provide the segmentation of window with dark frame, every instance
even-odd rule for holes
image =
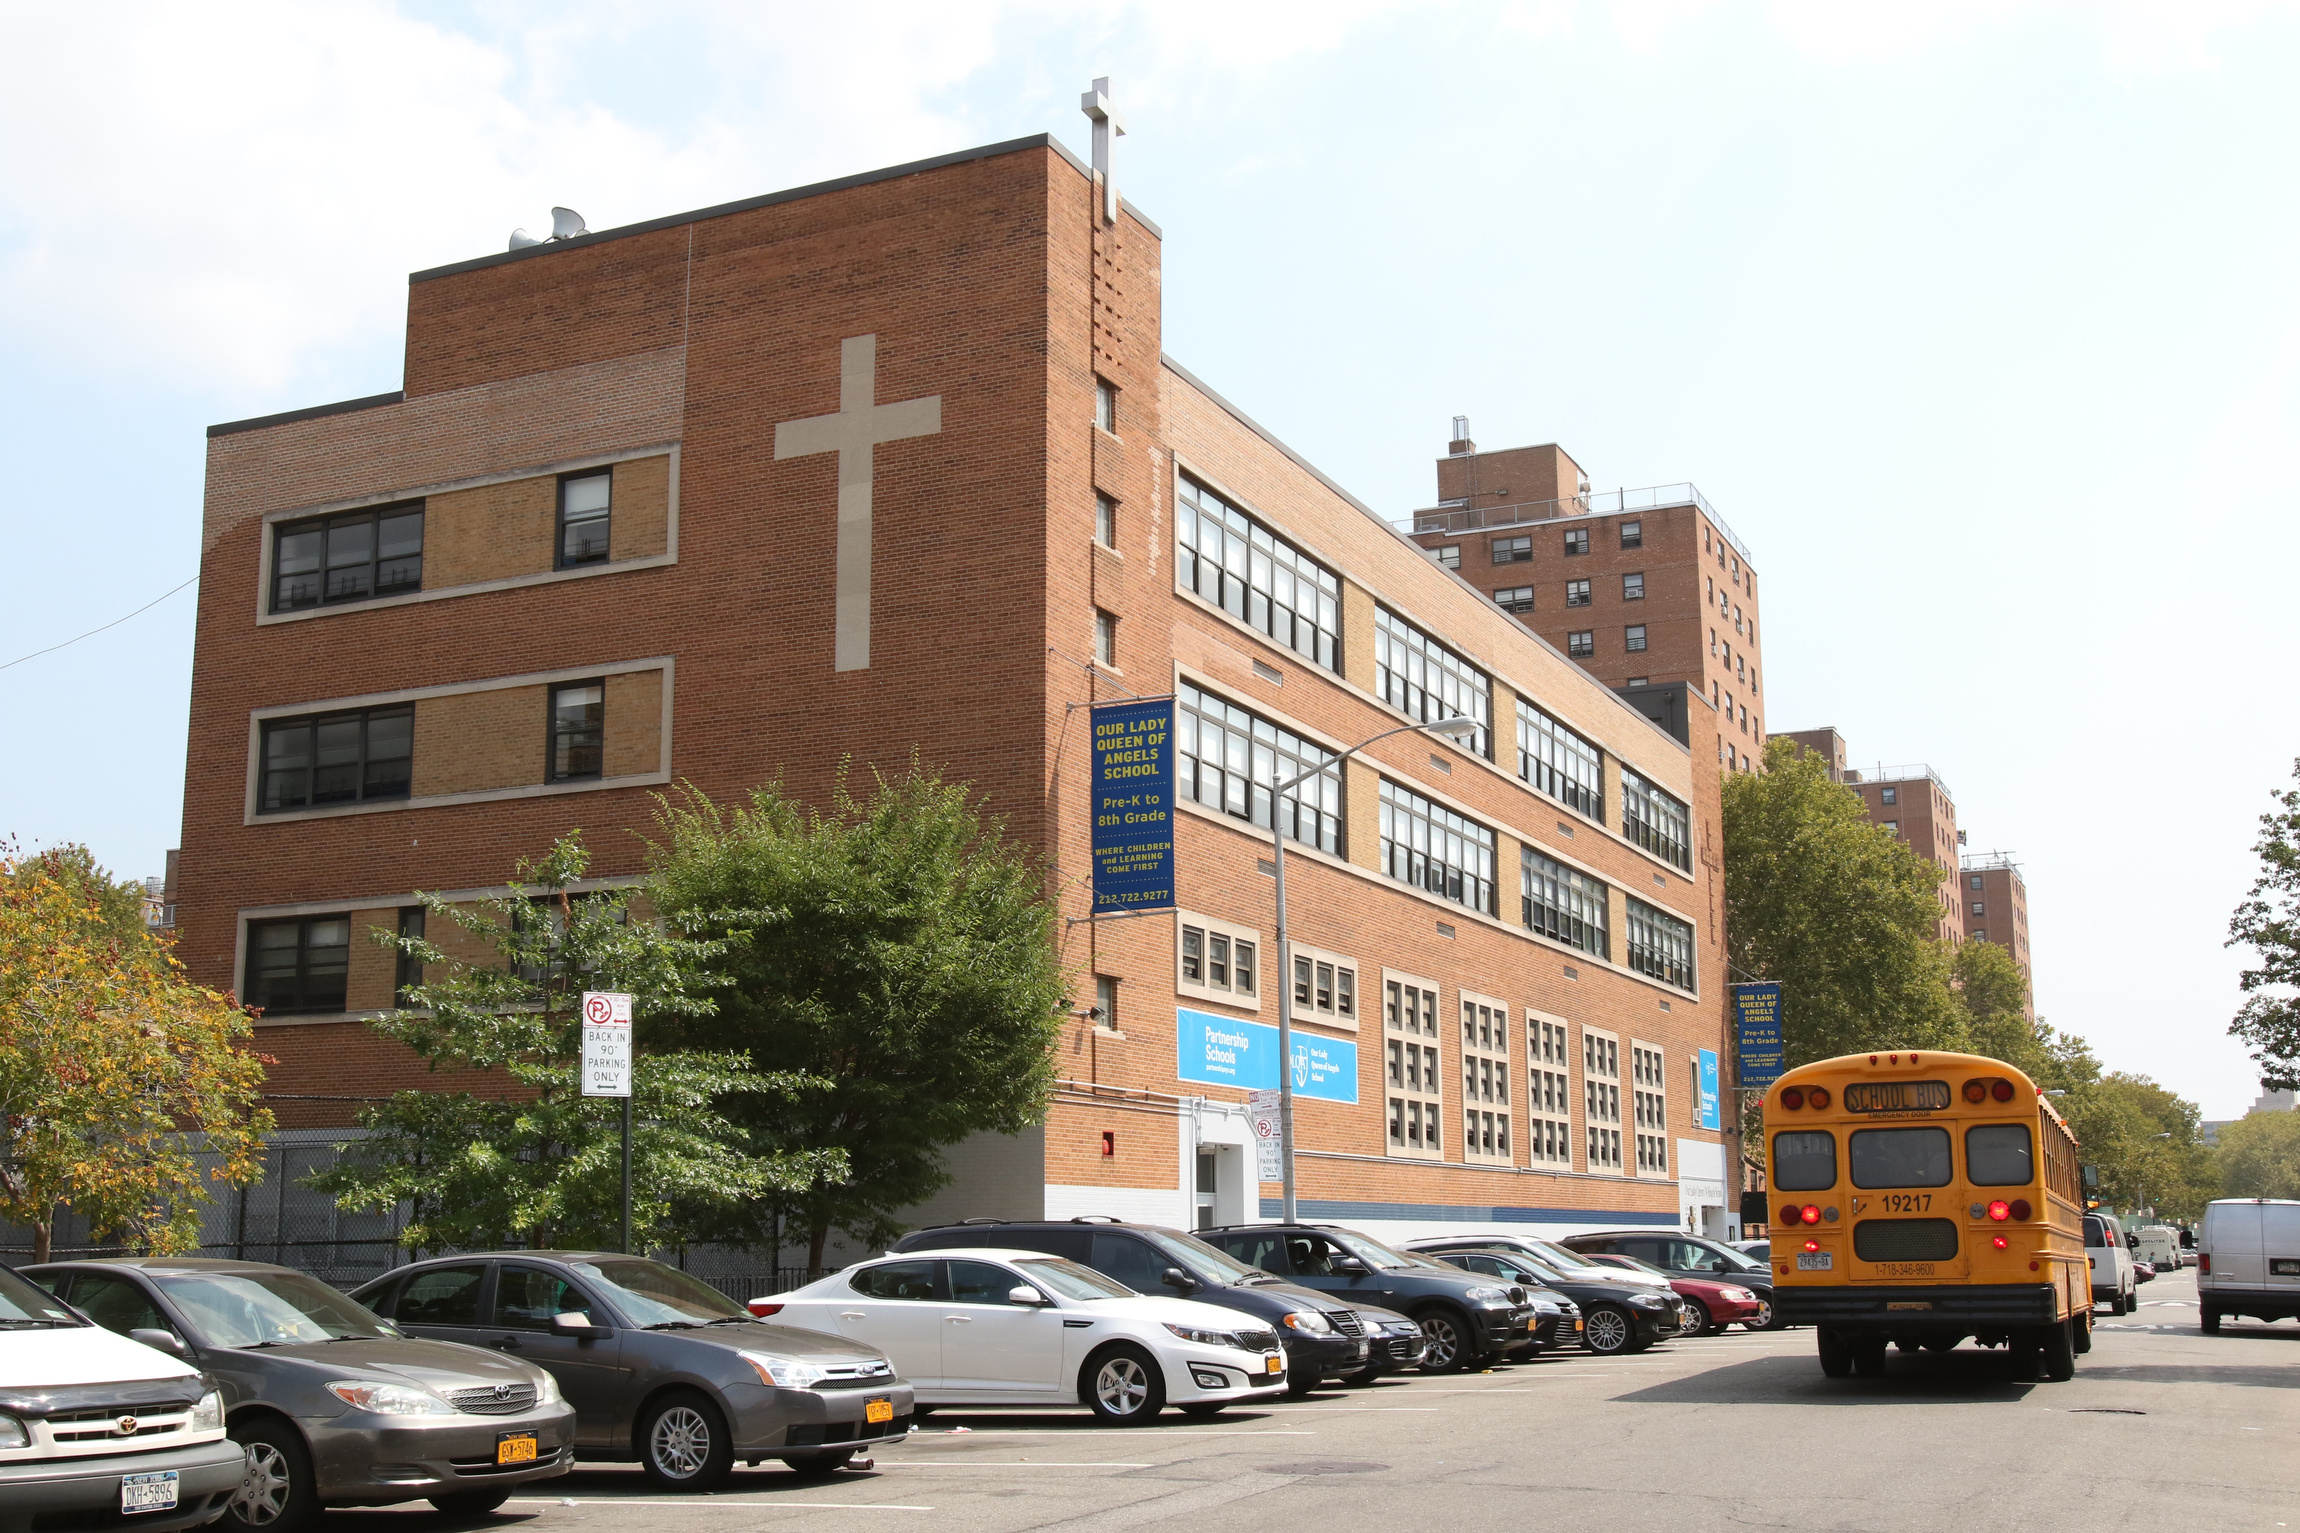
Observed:
[[[1118,507],[1116,500],[1108,495],[1097,493],[1096,498],[1095,540],[1107,547],[1116,549],[1116,522]]]
[[[1093,1019],[1096,1026],[1105,1030],[1118,1031],[1118,992],[1119,982],[1115,977],[1097,975],[1096,980],[1096,1008],[1098,1015]]]
[[[278,613],[411,593],[421,590],[424,502],[414,501],[329,516],[273,524],[271,612]]]
[[[1645,652],[1648,648],[1647,625],[1628,625],[1625,629],[1625,651],[1631,653]]]
[[[405,705],[263,721],[258,806],[260,814],[410,796],[413,708]]]
[[[1476,754],[1490,757],[1492,680],[1488,674],[1420,628],[1385,608],[1376,606],[1376,693],[1386,702],[1417,721],[1430,722],[1466,715],[1480,726],[1465,744]]]
[[[1683,990],[1694,990],[1694,966],[1691,924],[1633,897],[1626,898],[1627,958],[1630,968]]]
[[[1592,604],[1591,583],[1588,579],[1568,580],[1566,587],[1566,604],[1569,608],[1585,606]]]
[[[1624,601],[1642,600],[1645,596],[1645,575],[1641,572],[1633,572],[1622,575],[1622,597]]]
[[[1339,671],[1339,576],[1195,480],[1184,475],[1177,499],[1177,584],[1327,669]]]
[[[1182,682],[1176,689],[1177,795],[1267,829],[1270,825],[1272,787],[1311,767],[1332,762],[1334,754],[1222,698]],[[1342,781],[1338,771],[1317,773],[1288,790],[1278,809],[1281,831],[1289,838],[1338,856],[1344,855]]]
[[[1493,563],[1529,562],[1533,557],[1531,535],[1491,539],[1491,557]]]
[[[1587,528],[1571,528],[1563,531],[1563,553],[1568,556],[1587,555],[1590,550],[1589,534]]]
[[[1531,1015],[1527,1019],[1529,1068],[1524,1135],[1532,1160],[1554,1164],[1570,1172],[1572,1165],[1571,1107],[1571,1057],[1566,1023]]]
[[[1516,614],[1532,613],[1535,609],[1535,589],[1532,585],[1498,590],[1492,593],[1496,604],[1506,611]]]
[[[1897,788],[1893,786],[1883,786],[1880,791],[1881,802],[1885,805],[1895,805],[1897,801]]]
[[[559,523],[558,568],[569,568],[606,561],[610,556],[612,470],[600,470],[562,476],[559,482]]]
[[[1457,544],[1442,546],[1432,551],[1435,562],[1442,567],[1459,570],[1461,563],[1461,546]]]
[[[1602,756],[1598,746],[1523,698],[1518,700],[1518,775],[1535,789],[1594,820],[1603,821]]]
[[[603,776],[604,714],[604,680],[595,679],[554,684],[549,693],[550,715],[549,780],[556,782],[597,778]]]
[[[409,991],[424,984],[424,964],[401,948],[395,952],[394,1005],[403,1008],[410,1006]],[[425,936],[426,908],[419,905],[399,908],[397,934],[403,940],[420,940]]]
[[[1381,867],[1393,878],[1489,915],[1494,914],[1494,832],[1385,777],[1380,786]]]
[[[1529,848],[1521,847],[1521,920],[1529,930],[1610,961],[1607,885]]]
[[[345,1010],[351,921],[347,913],[250,924],[242,1002],[272,1015],[295,1013],[339,1013]]]
[[[1594,655],[1594,630],[1569,632],[1567,651],[1569,657],[1580,658],[1588,657]]]
[[[1389,1154],[1433,1158],[1442,1157],[1444,1136],[1440,1121],[1442,1106],[1441,1022],[1438,1010],[1439,992],[1410,980],[1385,979],[1385,1040]]]
[[[1641,521],[1628,521],[1619,524],[1620,536],[1620,547],[1625,550],[1642,548],[1642,530]]]
[[[1114,615],[1098,608],[1095,614],[1094,639],[1096,661],[1114,670],[1117,666],[1115,634],[1118,621]]]
[[[1623,835],[1663,860],[1690,872],[1690,817],[1688,805],[1648,782],[1639,774],[1624,766],[1621,771]]]
[[[1105,380],[1097,378],[1095,384],[1095,426],[1104,431],[1116,435],[1117,419],[1116,403],[1118,392],[1115,386]]]

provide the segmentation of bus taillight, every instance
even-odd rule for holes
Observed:
[[[2026,1199],[2016,1199],[2011,1202],[2010,1209],[2010,1218],[2015,1221],[2026,1221],[2031,1218],[2033,1211],[2031,1204]]]
[[[1800,1222],[1800,1211],[1797,1205],[1783,1205],[1781,1212],[1781,1222],[1786,1225],[1793,1225]]]
[[[1800,1220],[1807,1225],[1821,1222],[1821,1211],[1816,1205],[1805,1205],[1799,1212]]]
[[[1991,1236],[1991,1244],[1994,1249],[2000,1251],[2009,1249],[2009,1239],[2002,1235]]]
[[[2015,1089],[2010,1081],[1999,1078],[1990,1083],[1990,1093],[1996,1102],[2005,1103],[2012,1101],[2015,1095]]]
[[[1806,1097],[1808,1105],[1815,1110],[1825,1109],[1830,1105],[1831,1095],[1827,1088],[1816,1086],[1808,1089]]]
[[[1963,1088],[1963,1095],[1968,1102],[1977,1104],[1982,1103],[1987,1099],[1988,1093],[1987,1083],[1981,1079],[1975,1078],[1967,1081]]]
[[[1814,1239],[1807,1239],[1803,1244],[1803,1249],[1808,1252],[1818,1252],[1820,1248],[1819,1242]]]
[[[1784,1109],[1795,1110],[1801,1109],[1805,1103],[1805,1093],[1802,1088],[1793,1086],[1783,1090],[1780,1099]]]
[[[1990,1220],[2001,1222],[2011,1218],[2011,1206],[2007,1201],[1997,1200],[1987,1204],[1987,1216]]]

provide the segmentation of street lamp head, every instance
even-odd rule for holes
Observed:
[[[1480,726],[1476,719],[1466,716],[1458,716],[1426,723],[1420,727],[1426,731],[1459,738],[1474,734]]]

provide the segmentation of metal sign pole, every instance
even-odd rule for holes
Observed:
[[[627,1095],[622,1100],[621,1125],[621,1251],[627,1255],[632,1254],[632,1099]]]

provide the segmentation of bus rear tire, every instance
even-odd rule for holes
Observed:
[[[2039,1344],[2040,1360],[2039,1370],[2043,1379],[2050,1382],[2065,1382],[2072,1378],[2075,1371],[2074,1321],[2065,1321],[2040,1328]]]
[[[2074,1328],[2073,1350],[2080,1355],[2091,1351],[2092,1339],[2091,1315],[2087,1312],[2072,1316],[2068,1323]]]
[[[1831,1327],[1823,1326],[1816,1329],[1819,1364],[1825,1376],[1831,1378],[1848,1378],[1853,1370],[1852,1353],[1841,1333]]]
[[[1887,1351],[1886,1339],[1881,1336],[1863,1336],[1853,1348],[1855,1370],[1858,1375],[1871,1378],[1881,1377],[1886,1373]]]

